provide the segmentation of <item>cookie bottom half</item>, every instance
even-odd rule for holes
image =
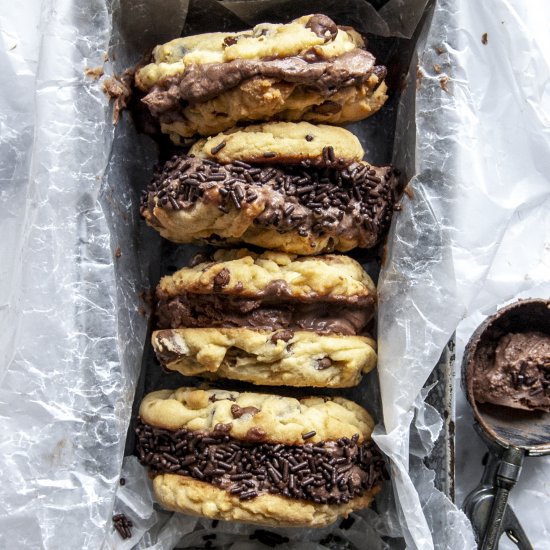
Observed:
[[[352,511],[369,507],[382,485],[376,486],[348,502],[341,504],[320,504],[299,500],[293,500],[280,495],[264,494],[250,500],[241,501],[239,497],[206,482],[176,474],[161,474],[154,477],[153,485],[157,501],[166,509],[190,515],[203,516],[212,519],[238,521],[273,527],[323,527],[334,522],[341,516],[347,517]]]
[[[365,336],[319,335],[314,332],[284,330],[276,331],[254,330],[246,328],[172,329],[153,332],[152,342],[157,358],[167,368],[188,376],[198,375],[213,378],[219,377],[243,381],[261,385],[281,385],[323,387],[350,387],[359,384],[362,375],[375,368],[377,359],[375,340]]]

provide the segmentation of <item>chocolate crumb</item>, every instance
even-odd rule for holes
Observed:
[[[131,98],[132,94],[132,88],[133,74],[131,70],[126,70],[122,75],[114,75],[102,81],[102,88],[104,93],[109,96],[110,99],[114,100],[113,114],[112,117],[113,124],[117,124],[120,118],[121,112],[126,109]]]
[[[439,80],[441,89],[446,92],[448,92],[448,87],[447,85],[449,81],[449,77],[445,76],[441,76]]]
[[[482,34],[481,41],[481,42],[483,45],[487,45],[488,41],[488,33],[486,32]]]
[[[115,256],[116,258],[120,258],[122,254],[120,246],[118,246],[115,251]]]

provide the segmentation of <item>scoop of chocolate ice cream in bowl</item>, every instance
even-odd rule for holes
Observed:
[[[515,302],[499,310],[483,322],[473,334],[466,348],[462,368],[463,386],[477,422],[488,436],[505,446],[513,445],[523,448],[531,454],[550,451],[550,300],[529,299]]]
[[[476,429],[490,450],[484,462],[485,470],[479,484],[465,499],[462,507],[472,523],[482,550],[496,549],[502,533],[506,532],[512,540],[519,540],[522,548],[533,548],[514,513],[507,504],[508,496],[519,478],[524,457],[550,454],[550,300],[530,299],[515,302],[497,311],[478,327],[467,344],[462,365],[462,384],[473,412]]]

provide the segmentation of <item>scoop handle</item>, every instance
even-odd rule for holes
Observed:
[[[519,477],[524,456],[524,451],[516,447],[510,447],[504,451],[496,476],[496,484],[497,490],[492,505],[491,512],[485,535],[481,546],[481,550],[495,550],[498,546],[498,542],[502,532],[502,522],[506,511],[509,494],[512,489],[515,485]]]

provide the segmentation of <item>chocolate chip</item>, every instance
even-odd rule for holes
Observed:
[[[326,43],[335,39],[338,33],[338,27],[328,16],[321,14],[315,14],[308,21],[305,26],[319,37],[324,39]]]
[[[267,435],[265,431],[261,428],[257,427],[253,427],[248,430],[245,436],[246,440],[253,441],[261,441],[265,439]]]
[[[271,337],[271,342],[275,343],[280,340],[287,342],[293,338],[294,336],[294,331],[289,329],[285,330],[280,330],[275,332]]]
[[[241,417],[246,414],[255,415],[261,410],[252,406],[245,407],[241,407],[237,404],[231,405],[231,413],[233,417],[237,419]]]
[[[305,137],[306,141],[310,142],[313,141],[314,137],[313,135],[309,134],[308,133]]]
[[[216,275],[213,280],[213,288],[214,292],[220,292],[230,281],[230,271],[226,268],[221,269]]]
[[[217,423],[214,427],[214,432],[219,432],[223,434],[226,434],[230,432],[232,428],[232,423]]]
[[[325,357],[319,360],[318,360],[315,366],[316,370],[324,370],[332,366],[332,361],[329,357]]]
[[[227,47],[236,44],[238,40],[238,38],[234,36],[229,36],[224,39],[223,44]]]

